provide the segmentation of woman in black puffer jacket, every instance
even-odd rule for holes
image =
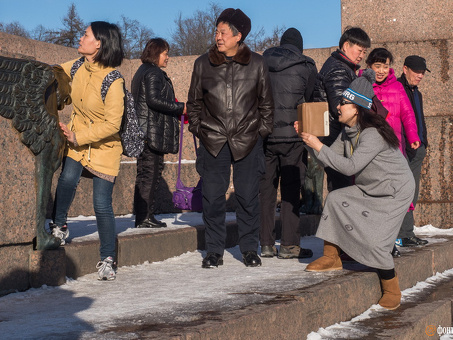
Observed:
[[[162,173],[164,154],[169,153],[177,153],[179,148],[179,124],[178,117],[186,112],[185,104],[176,101],[173,87],[170,79],[162,69],[167,66],[168,61],[169,44],[159,37],[148,41],[141,57],[143,63],[137,71],[132,80],[132,93],[134,98],[140,126],[146,134],[146,141],[144,150],[137,160],[137,173],[134,198],[134,208],[136,216],[135,226],[141,228],[167,227],[165,223],[156,220],[154,216],[155,204],[155,196]]]

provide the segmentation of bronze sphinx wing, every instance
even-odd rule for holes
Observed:
[[[69,93],[65,94],[65,98],[58,98],[57,93],[58,85],[55,77],[54,70],[51,66],[44,63],[31,60],[8,58],[0,56],[0,115],[4,117],[12,120],[13,127],[19,132],[21,141],[37,156],[52,139],[56,132],[59,133],[58,120],[58,108],[62,108],[62,101],[68,103]]]

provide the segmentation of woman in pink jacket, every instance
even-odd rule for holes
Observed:
[[[389,111],[386,120],[393,129],[399,141],[399,148],[406,158],[406,150],[404,134],[405,134],[412,148],[417,149],[420,145],[415,116],[413,109],[402,84],[398,82],[393,68],[389,68],[393,61],[393,56],[386,48],[377,48],[372,50],[366,60],[367,66],[375,71],[376,76],[376,80],[373,86],[374,92],[376,96],[381,102],[384,107]],[[401,255],[395,245],[391,253],[393,257],[400,257]],[[410,209],[414,209],[412,203]]]
[[[386,119],[389,124],[393,129],[400,142],[399,148],[406,157],[405,148],[405,143],[404,134],[406,135],[410,144],[413,149],[417,149],[420,144],[415,117],[410,101],[401,83],[397,81],[395,74],[394,69],[389,67],[393,61],[393,56],[386,48],[377,48],[372,50],[366,60],[367,66],[375,71],[376,75],[376,81],[373,85],[375,95],[380,100],[382,104],[389,112]]]

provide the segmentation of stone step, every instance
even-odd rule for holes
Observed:
[[[379,308],[370,308],[364,315],[360,315],[349,322],[332,325],[315,333],[324,339],[349,338],[348,334],[351,338],[372,339],[388,339],[401,340],[424,339],[438,339],[442,335],[449,334],[453,338],[452,318],[453,286],[453,279],[451,269],[449,275],[439,275],[403,292],[403,301],[400,307],[394,311],[383,311]],[[315,334],[311,334],[311,339],[315,338]]]
[[[193,227],[187,226],[186,228],[170,229],[156,229],[142,230],[136,234],[119,234],[117,238],[117,262],[119,267],[141,264],[145,262],[151,262],[162,261],[169,258],[180,255],[186,252],[205,249],[204,232],[204,226],[197,226]],[[97,259],[99,255],[99,240],[94,240],[80,242],[74,241],[65,245],[59,252],[43,253],[35,252],[33,256],[41,258],[42,256],[64,258],[66,259],[66,268],[59,266],[60,270],[46,271],[41,280],[37,280],[32,286],[37,288],[43,284],[51,285],[62,284],[64,277],[76,278],[93,272],[93,258]],[[319,216],[313,215],[303,215],[300,220],[301,236],[311,235],[315,233],[319,220]],[[234,247],[237,243],[238,235],[236,222],[228,222],[227,231],[226,248]],[[279,239],[281,227],[280,220],[276,219],[276,237]],[[59,260],[48,260],[53,263]]]
[[[364,312],[377,303],[381,295],[379,280],[376,272],[353,263],[345,263],[343,271],[320,283],[299,289],[275,293],[275,297],[265,303],[253,304],[241,309],[225,311],[221,308],[207,312],[195,321],[182,323],[176,322],[166,323],[165,327],[154,324],[141,334],[147,338],[172,339],[305,339],[310,333],[334,324],[350,320]],[[387,311],[377,306],[376,316],[359,325],[362,336],[357,337],[357,332],[353,332],[350,338],[360,339],[422,339],[431,338],[426,335],[429,326],[451,327],[452,314],[451,309],[451,282],[430,289],[419,295],[418,299],[403,302],[400,308],[394,311]],[[421,248],[403,249],[403,257],[395,260],[396,269],[399,277],[402,290],[413,286],[419,281],[423,281],[437,272],[442,272],[453,267],[453,238],[448,238],[445,242],[434,244]],[[147,325],[141,324],[141,329],[147,329]],[[439,289],[445,293],[439,296]],[[439,338],[436,333],[432,338]],[[349,338],[345,334],[342,339]],[[328,339],[339,339],[335,337]]]
[[[355,263],[344,263],[344,270],[331,275],[320,273],[306,273],[302,271],[300,275],[326,276],[321,283],[306,284],[297,289],[285,291],[276,287],[265,303],[252,303],[240,308],[225,310],[219,300],[218,308],[201,313],[194,321],[185,322],[175,321],[167,321],[163,324],[156,323],[156,320],[149,320],[150,324],[140,324],[140,334],[147,338],[172,339],[305,339],[310,333],[337,323],[350,320],[364,312],[377,303],[381,295],[379,280],[377,274],[372,270]],[[204,227],[199,226],[162,230],[153,230],[138,234],[118,235],[118,264],[122,266],[162,260],[198,249],[204,249]],[[381,311],[374,323],[383,325],[368,330],[372,339],[374,335],[379,339],[382,335],[394,339],[418,339],[428,325],[447,327],[451,325],[451,303],[448,299],[426,300],[405,303],[395,311]],[[435,274],[453,268],[453,237],[444,237],[424,247],[410,248],[401,248],[403,257],[394,260],[402,291]],[[99,243],[95,241],[72,242],[53,254],[66,257],[65,276],[76,278],[82,275],[93,272],[93,258],[98,258]],[[237,224],[231,221],[227,226],[227,247],[235,246],[237,239]],[[46,262],[50,264],[58,262],[54,259]],[[406,332],[411,335],[407,337],[402,332]],[[409,320],[404,324],[404,317]]]

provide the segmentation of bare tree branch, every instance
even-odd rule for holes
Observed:
[[[10,34],[27,38],[30,38],[30,34],[27,31],[19,22],[15,21],[8,24],[6,24],[0,23],[0,31]]]

